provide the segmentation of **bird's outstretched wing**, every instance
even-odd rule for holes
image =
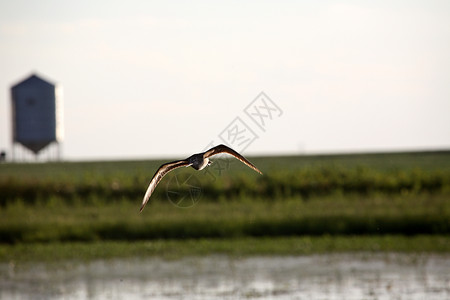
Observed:
[[[191,164],[186,160],[178,160],[180,161],[175,161],[171,162],[161,165],[154,175],[148,187],[144,197],[143,200],[140,210],[140,212],[143,210],[151,195],[155,189],[157,185],[166,174],[171,171],[177,168],[185,166],[189,166]]]
[[[203,156],[204,158],[208,158],[214,155],[216,155],[222,153],[227,153],[233,156],[257,172],[261,174],[263,173],[255,166],[245,158],[237,152],[234,150],[225,145],[221,144],[221,145],[216,146],[204,152]]]

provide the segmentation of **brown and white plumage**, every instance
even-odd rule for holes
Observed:
[[[263,173],[260,170],[245,158],[237,152],[230,148],[222,144],[210,149],[205,152],[195,154],[187,158],[187,159],[175,161],[164,164],[160,166],[154,175],[150,183],[143,199],[140,211],[142,211],[156,187],[163,177],[169,172],[177,168],[190,166],[197,170],[201,170],[211,164],[209,157],[219,154],[224,153],[230,154],[257,172],[261,174]]]

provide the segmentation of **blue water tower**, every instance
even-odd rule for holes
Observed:
[[[39,152],[54,142],[57,147],[57,156],[60,160],[60,143],[63,137],[62,106],[62,100],[61,89],[57,86],[33,74],[24,80],[11,87],[12,111],[12,128],[13,150],[13,160],[15,145],[19,144],[30,150],[37,156]]]

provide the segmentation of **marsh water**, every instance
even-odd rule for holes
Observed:
[[[202,257],[190,257],[169,260],[161,258],[134,258],[90,261],[90,262],[69,261],[54,263],[0,263],[0,299],[250,299],[450,299],[450,255],[425,254],[361,253],[302,256],[279,256],[233,257],[218,255]]]

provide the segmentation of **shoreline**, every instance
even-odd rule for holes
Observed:
[[[68,242],[36,243],[0,244],[0,263],[51,262],[55,261],[74,260],[88,261],[98,259],[108,259],[134,257],[160,257],[168,259],[175,259],[190,256],[200,256],[214,254],[242,257],[259,255],[266,256],[292,256],[318,254],[341,253],[361,252],[378,253],[396,252],[401,253],[450,253],[450,237],[446,235],[428,235],[406,236],[401,235],[365,236],[335,236],[326,235],[322,236],[274,237],[249,237],[214,239],[207,238],[179,240],[153,240],[128,242],[124,241]]]

